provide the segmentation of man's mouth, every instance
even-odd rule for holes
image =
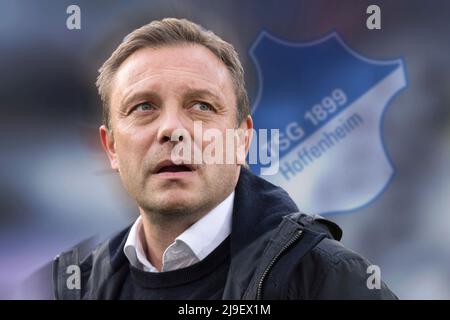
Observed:
[[[194,171],[185,165],[169,165],[161,168],[156,172],[157,174],[165,172],[187,172]]]
[[[191,165],[187,164],[176,164],[169,160],[164,160],[164,161],[159,162],[154,171],[154,174],[164,176],[170,176],[175,177],[180,176],[191,173],[195,171],[195,167]]]

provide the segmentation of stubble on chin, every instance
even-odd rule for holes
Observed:
[[[199,204],[198,202],[195,204],[191,204],[187,203],[183,204],[165,204],[145,203],[139,206],[141,213],[145,215],[148,221],[153,224],[161,226],[171,224],[192,224],[199,220],[203,216],[212,209],[212,203],[207,203]]]

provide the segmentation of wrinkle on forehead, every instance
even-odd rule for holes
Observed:
[[[212,93],[222,100],[226,99],[224,84],[216,84],[196,73],[182,71],[178,70],[175,72],[171,72],[172,70],[167,69],[157,73],[152,72],[147,76],[145,76],[140,79],[136,79],[125,88],[121,93],[118,101],[122,103],[127,100],[127,98],[137,92],[148,90],[155,91],[161,90],[162,84],[165,83],[169,83],[174,92],[181,94],[185,91],[192,90],[198,90],[203,89]]]

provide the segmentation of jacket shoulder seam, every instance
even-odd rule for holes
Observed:
[[[343,261],[347,261],[353,259],[363,261],[365,259],[356,253],[344,247],[342,247],[332,250],[328,250],[324,249],[320,244],[316,246],[316,247],[312,249],[312,253],[316,252],[318,254],[329,262],[334,264],[335,265]],[[321,241],[326,241],[326,239],[325,239]]]

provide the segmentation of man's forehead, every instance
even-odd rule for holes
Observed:
[[[226,66],[211,52],[205,47],[198,45],[176,45],[157,48],[144,48],[137,51],[130,56],[120,67],[116,75],[114,87],[119,91],[127,91],[133,87],[140,86],[140,82],[149,82],[155,84],[164,78],[172,78],[175,80],[185,78],[198,84],[207,86],[211,89],[216,86],[221,90],[225,90],[232,86],[231,76]],[[188,83],[188,87],[194,84]]]

